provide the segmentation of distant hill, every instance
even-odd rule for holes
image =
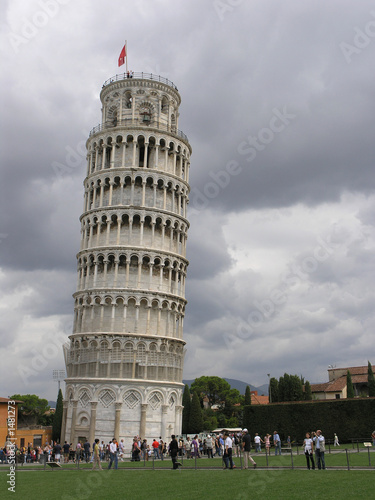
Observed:
[[[224,378],[231,386],[232,388],[237,389],[240,393],[241,394],[245,394],[246,386],[249,385],[251,391],[258,391],[258,395],[268,395],[268,384],[265,384],[261,386],[257,387],[249,383],[234,379]],[[190,380],[183,380],[183,383],[189,385],[190,388],[191,384],[194,382],[194,379]]]

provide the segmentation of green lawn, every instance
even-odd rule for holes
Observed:
[[[322,498],[327,499],[372,498],[375,477],[375,470],[329,470],[324,471],[292,470],[219,470],[191,470],[173,471],[169,469],[161,470],[131,470],[127,469],[95,471],[66,469],[41,471],[37,470],[25,470],[16,472],[16,494],[7,492],[6,472],[3,468],[0,472],[0,498],[65,500],[134,498],[139,499],[190,499],[194,498],[239,500],[276,497],[281,499]]]

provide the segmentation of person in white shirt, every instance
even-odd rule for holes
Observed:
[[[261,450],[261,444],[262,440],[260,436],[256,433],[254,438],[255,450],[256,452],[260,452]]]
[[[124,445],[124,441],[122,438],[119,444],[119,457],[121,461],[124,461],[123,457],[124,455],[125,449]]]
[[[314,445],[313,441],[309,432],[307,432],[303,443],[305,456],[306,456],[307,466],[307,467],[310,471],[310,461],[311,463],[311,467],[314,471],[315,468],[314,457],[313,453],[314,449]]]
[[[117,446],[116,440],[114,437],[112,441],[110,444],[110,459],[108,467],[108,469],[111,469],[112,464],[114,461],[114,469],[118,469],[118,465]]]
[[[226,432],[224,438],[225,436],[224,447],[224,455],[223,457],[225,465],[225,469],[231,468],[230,469],[236,468],[234,467],[232,456],[232,446],[233,448],[232,439],[228,436],[230,435]]]
[[[315,455],[318,469],[325,469],[325,457],[324,459],[325,451],[325,439],[323,435],[321,430],[317,430],[315,434],[314,435],[313,439],[315,446]]]

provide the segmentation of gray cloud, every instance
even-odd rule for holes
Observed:
[[[79,248],[79,217],[82,209],[85,166],[83,146],[89,130],[100,122],[99,92],[104,81],[120,70],[116,66],[123,39],[127,37],[130,69],[160,74],[176,83],[182,96],[179,126],[188,136],[193,147],[188,250],[187,312],[184,331],[188,349],[184,377],[191,378],[207,373],[242,379],[259,386],[267,381],[266,373],[278,376],[286,372],[301,373],[312,381],[325,381],[327,364],[355,365],[365,363],[372,343],[374,244],[374,94],[372,68],[375,46],[375,36],[349,57],[343,53],[342,43],[355,44],[356,27],[363,30],[372,19],[373,2],[364,0],[356,4],[336,0],[330,1],[238,2],[222,11],[212,2],[162,0],[138,2],[111,0],[104,16],[101,2],[82,0],[59,5],[58,12],[25,38],[25,21],[32,24],[41,3],[21,0],[1,3],[2,125],[0,238],[2,311],[0,354],[8,369],[14,361],[6,349],[18,343],[40,350],[51,332],[71,333],[65,325],[73,315],[72,293],[76,284],[75,255]],[[275,289],[283,292],[285,301],[273,305],[273,312],[253,326],[248,317],[261,304],[276,298]],[[44,372],[32,376],[27,390],[53,399],[57,387],[43,384]],[[335,245],[325,260],[319,252],[319,238],[330,238]],[[22,391],[23,380],[19,376],[13,386],[1,387],[3,395]],[[63,367],[62,356],[49,360],[46,369]],[[27,363],[27,349],[17,351],[17,362]],[[274,117],[283,112],[294,116],[286,123]],[[15,48],[10,41],[12,34],[25,39]],[[304,279],[295,274],[305,266]]]

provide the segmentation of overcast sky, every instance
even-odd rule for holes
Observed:
[[[0,325],[1,395],[32,393],[55,400],[58,386],[52,380],[52,369],[65,369],[61,346],[71,332],[80,231],[79,220],[83,205],[84,146],[89,130],[101,121],[99,94],[104,81],[124,69],[116,66],[125,38],[128,42],[129,69],[158,74],[175,82],[181,95],[179,128],[187,134],[193,149],[189,217],[187,300],[184,337],[188,344],[183,377],[189,379],[208,374],[237,379],[256,385],[267,383],[267,374],[278,378],[286,372],[303,376],[311,382],[326,382],[328,365],[355,366],[374,362],[374,303],[375,235],[374,226],[375,6],[372,1],[360,0],[172,0],[1,0],[1,104]]]

